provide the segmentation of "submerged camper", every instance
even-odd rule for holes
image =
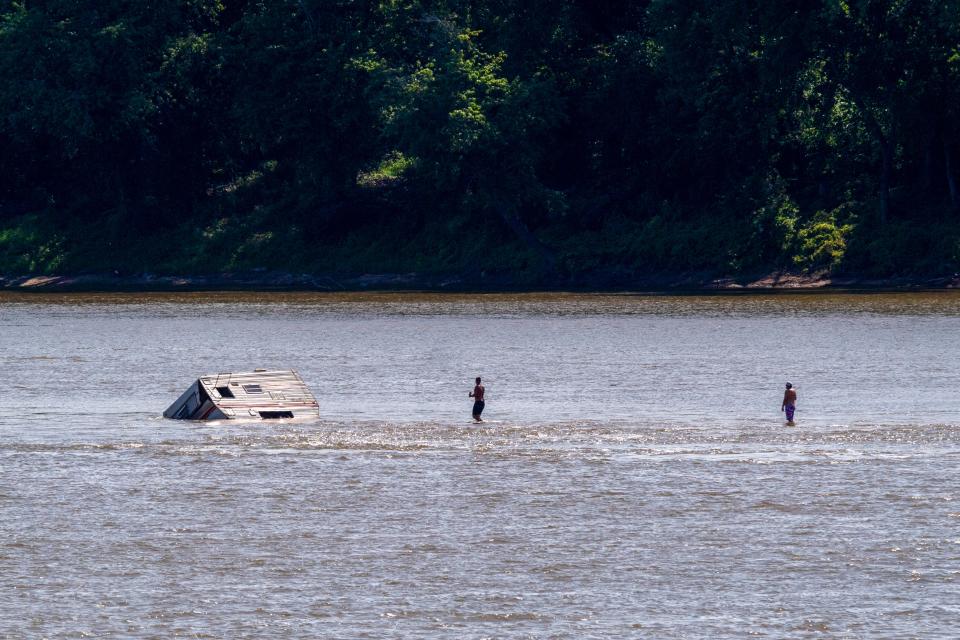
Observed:
[[[276,419],[310,417],[315,418],[319,416],[318,403],[297,372],[256,370],[250,373],[224,373],[201,376],[163,413],[166,418],[196,420],[241,419]]]

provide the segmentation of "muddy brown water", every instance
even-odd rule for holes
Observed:
[[[960,294],[940,293],[677,296],[226,293],[29,295],[0,293],[0,637],[288,638],[955,637],[960,624],[960,403]],[[198,374],[255,368],[296,368],[319,397],[319,421],[186,423],[164,420],[159,414]],[[483,375],[489,396],[483,425],[471,425],[469,392],[475,375]],[[779,407],[787,379],[799,389],[797,427],[785,427]]]

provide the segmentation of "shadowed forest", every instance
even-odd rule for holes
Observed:
[[[626,279],[642,274],[694,272],[725,275],[773,271],[850,273],[871,276],[947,274],[960,268],[960,0],[690,1],[545,0],[251,1],[24,0],[4,3],[0,17],[0,273],[193,273],[261,269],[316,273],[400,272],[498,274],[519,283],[565,282],[587,277]]]

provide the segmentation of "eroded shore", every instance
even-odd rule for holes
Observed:
[[[872,290],[960,289],[960,274],[935,277],[901,277],[879,278],[777,272],[752,276],[719,277],[698,273],[629,276],[622,274],[589,274],[581,276],[544,278],[535,280],[514,278],[508,275],[391,273],[383,274],[324,275],[266,271],[188,275],[121,274],[31,275],[0,275],[0,289],[22,291],[166,291],[247,290],[362,291],[368,290],[423,291],[540,291],[544,290],[673,292],[690,291],[861,289]]]

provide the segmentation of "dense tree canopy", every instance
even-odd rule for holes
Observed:
[[[709,272],[734,274],[775,269],[835,270],[871,274],[938,274],[960,270],[960,0],[697,1],[693,0],[290,0],[20,1],[0,7],[0,271],[196,271],[261,267],[321,271],[503,272],[524,280],[576,278],[591,273]]]

